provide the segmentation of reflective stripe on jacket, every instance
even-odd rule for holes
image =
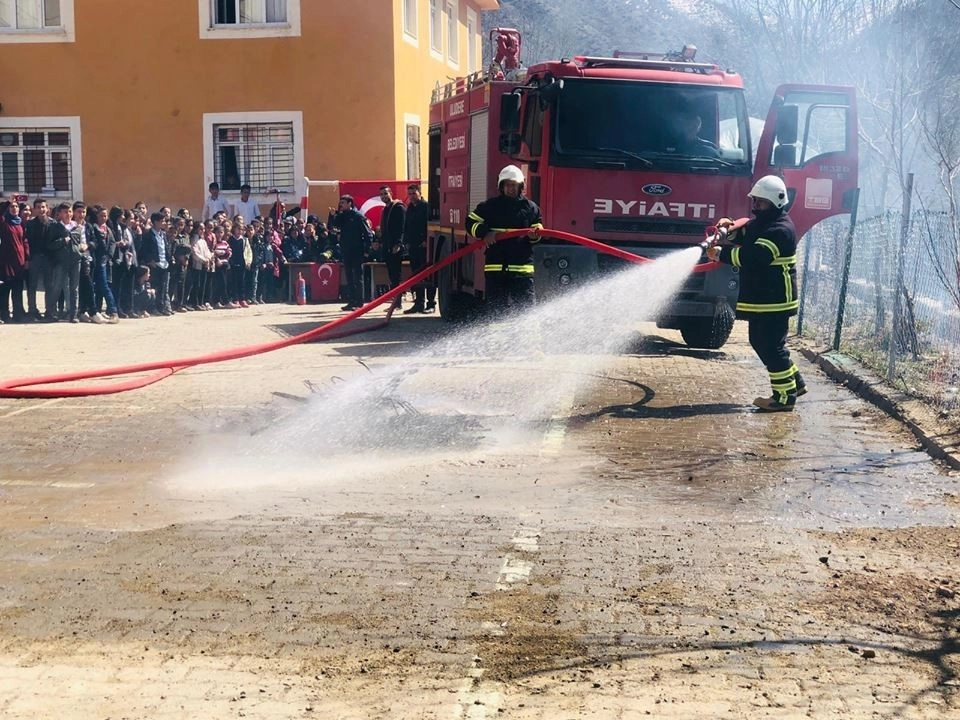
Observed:
[[[496,232],[513,229],[542,228],[542,218],[539,207],[527,198],[522,196],[516,200],[503,195],[499,195],[479,204],[475,210],[468,215],[466,223],[467,234],[477,238],[482,238],[490,232]],[[533,274],[533,255],[532,246],[537,240],[523,236],[500,241],[486,249],[485,272],[511,272],[527,274]]]
[[[757,314],[779,313],[796,314],[799,306],[796,278],[797,245],[795,228],[788,214],[782,213],[771,220],[752,219],[731,238],[734,245],[723,247],[719,258],[721,262],[740,268],[740,291],[736,309],[738,317],[748,318]]]

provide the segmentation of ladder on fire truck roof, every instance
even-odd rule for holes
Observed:
[[[715,64],[690,62],[679,58],[655,60],[642,57],[610,57],[576,56],[573,61],[579,66],[585,68],[605,67],[612,68],[634,68],[651,69],[702,74],[710,74],[718,71],[719,67]]]
[[[442,86],[438,82],[431,95],[431,104],[434,104],[442,100],[446,100],[450,98],[463,93],[488,81],[491,76],[489,72],[481,71],[477,71],[467,76],[454,79]]]

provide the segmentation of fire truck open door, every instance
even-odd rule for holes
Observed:
[[[790,214],[801,236],[820,221],[832,216],[851,212],[854,192],[858,185],[858,128],[855,91],[852,87],[790,84],[778,87],[758,144],[754,180],[768,174],[782,175],[790,196]]]

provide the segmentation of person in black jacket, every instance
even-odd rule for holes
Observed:
[[[401,201],[393,198],[391,188],[384,184],[379,191],[380,198],[385,206],[382,213],[379,231],[379,240],[383,259],[386,265],[391,289],[400,284],[402,275],[402,263],[405,249],[404,242],[404,235],[406,208]],[[401,307],[401,298],[397,297],[394,301],[394,307]]]
[[[152,286],[156,291],[156,308],[161,315],[168,316],[173,315],[170,300],[169,290],[171,254],[164,229],[164,215],[160,212],[153,212],[150,217],[151,227],[143,233],[141,245],[138,251],[138,264],[149,267],[152,280]]]
[[[522,171],[514,165],[507,165],[500,173],[498,179],[499,195],[481,203],[468,215],[466,226],[469,235],[483,240],[487,247],[484,270],[486,302],[495,310],[532,306],[535,302],[533,244],[538,242],[543,225],[539,207],[523,195],[524,179]],[[505,230],[530,228],[528,235],[496,242],[496,233]]]
[[[48,273],[51,279],[44,277],[46,306],[51,311],[44,316],[56,317],[54,310],[62,295],[66,317],[72,322],[78,322],[76,300],[71,304],[71,293],[67,283],[74,260],[79,261],[79,257],[74,254],[70,235],[71,207],[66,203],[61,203],[54,208],[54,220],[47,225],[45,241],[47,252]]]
[[[347,281],[347,304],[340,309],[347,311],[351,311],[360,307],[363,303],[363,288],[362,267],[365,256],[369,254],[373,234],[366,218],[356,209],[353,196],[345,195],[340,198],[337,212],[332,215],[328,223],[329,228],[338,236],[343,266]]]
[[[737,318],[747,319],[749,343],[767,369],[773,392],[772,397],[757,397],[753,403],[761,412],[792,411],[798,396],[806,393],[806,386],[786,346],[789,318],[797,313],[799,305],[795,270],[797,243],[795,226],[784,208],[788,202],[787,188],[780,177],[769,175],[758,180],[749,194],[753,219],[727,238],[734,244],[710,247],[706,252],[711,259],[740,268],[741,285],[736,310]],[[725,219],[718,222],[718,227],[728,227],[732,222]]]
[[[132,234],[127,226],[128,218],[132,218],[132,213],[118,206],[112,206],[108,214],[108,226],[115,236],[116,242],[115,248],[112,258],[112,287],[120,318],[133,317],[133,294],[137,261]]]
[[[410,261],[412,274],[419,273],[428,266],[427,243],[429,212],[429,204],[422,199],[420,186],[414,183],[407,186],[408,198],[403,235]],[[414,287],[414,305],[405,311],[404,314],[433,312],[436,306],[436,286],[432,277]]]
[[[51,223],[47,202],[42,198],[36,198],[33,203],[33,217],[24,223],[24,237],[30,249],[31,260],[27,278],[27,290],[28,310],[24,320],[35,321],[43,319],[56,322],[56,305],[59,293],[50,291],[56,286],[51,282],[49,264],[49,254],[46,239],[47,230]],[[41,280],[46,291],[45,297],[46,306],[44,315],[40,314],[37,304],[37,288]]]

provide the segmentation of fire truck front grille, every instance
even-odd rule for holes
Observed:
[[[686,221],[671,219],[660,220],[656,219],[624,218],[594,218],[594,232],[645,234],[668,235],[703,238],[706,222]]]

